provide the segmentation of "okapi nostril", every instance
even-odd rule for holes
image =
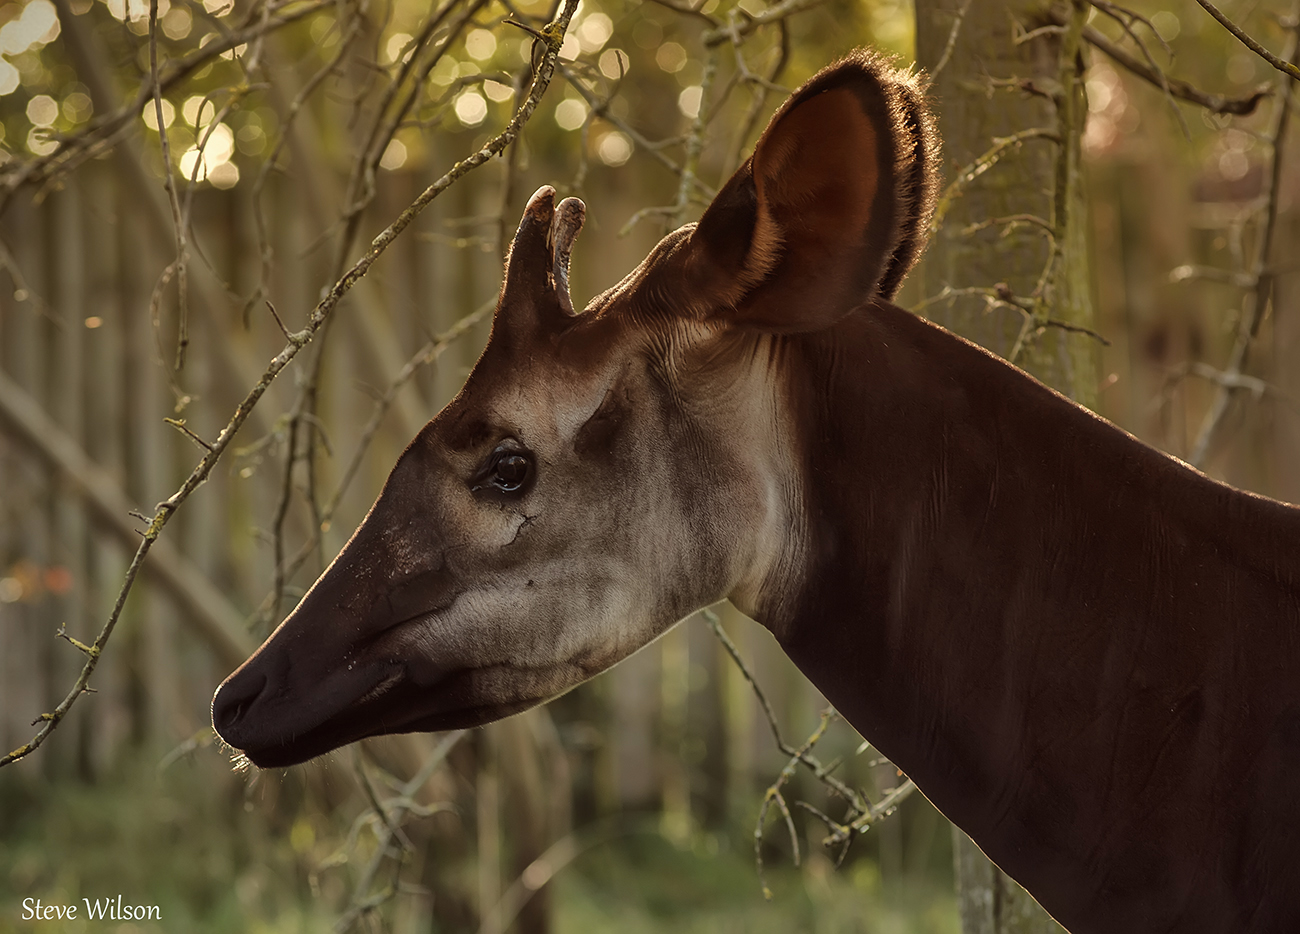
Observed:
[[[262,693],[267,683],[266,675],[254,678],[244,679],[236,678],[228,681],[219,688],[213,703],[213,725],[223,737],[229,739],[226,732],[239,726],[247,713]]]

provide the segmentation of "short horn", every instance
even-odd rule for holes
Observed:
[[[549,235],[552,258],[552,277],[557,298],[562,309],[569,316],[575,315],[569,284],[569,275],[572,247],[583,226],[585,219],[585,204],[577,197],[569,197],[560,202],[554,213]]]
[[[526,299],[534,296],[548,285],[550,257],[548,243],[554,216],[553,202],[555,191],[551,186],[542,186],[530,199],[526,206],[507,258],[502,298]]]

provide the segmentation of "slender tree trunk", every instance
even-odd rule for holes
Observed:
[[[1025,33],[1045,24],[1046,4],[1029,0],[923,0],[917,3],[917,59],[932,75],[949,183],[962,176],[970,179],[940,200],[944,223],[935,235],[921,272],[925,316],[1007,357],[1083,405],[1095,405],[1099,359],[1097,341],[1087,333],[1093,326],[1079,142],[1088,110],[1082,87],[1079,37],[1087,6],[1072,4],[1067,28],[1025,41]],[[964,934],[1041,934],[1062,930],[1022,888],[993,865],[963,832],[953,829],[960,917]]]

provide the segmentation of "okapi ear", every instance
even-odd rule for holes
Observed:
[[[687,258],[687,280],[710,307],[709,316],[767,330],[802,331],[827,327],[856,307],[877,297],[890,298],[920,253],[933,206],[937,168],[937,138],[916,75],[896,69],[879,56],[861,50],[813,77],[780,108],[757,144],[753,156],[724,187],[692,233]]]
[[[492,329],[506,340],[527,340],[538,331],[562,327],[574,313],[568,285],[569,264],[573,245],[583,225],[586,207],[580,199],[570,197],[555,205],[553,187],[543,186],[528,201],[507,258],[503,284]]]

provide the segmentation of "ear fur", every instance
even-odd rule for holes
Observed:
[[[753,155],[722,189],[693,232],[686,248],[683,287],[693,291],[691,305],[713,317],[769,331],[803,331],[828,327],[851,310],[877,297],[890,298],[921,252],[936,192],[938,140],[917,74],[897,69],[879,55],[862,49],[814,76],[780,108],[757,144]]]

